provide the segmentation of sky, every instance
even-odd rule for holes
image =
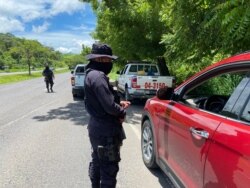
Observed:
[[[0,33],[11,33],[17,37],[39,41],[43,45],[54,48],[54,49],[63,53],[80,53],[82,48],[82,43],[86,46],[91,46],[94,41],[90,34],[95,30],[96,24],[96,17],[93,12],[90,4],[80,2],[77,0],[0,0]]]

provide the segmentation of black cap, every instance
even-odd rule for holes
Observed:
[[[94,43],[92,46],[92,50],[90,55],[89,53],[86,57],[88,60],[100,57],[107,57],[113,59],[117,59],[118,57],[113,55],[112,52],[111,46],[110,48],[107,44],[98,44]]]

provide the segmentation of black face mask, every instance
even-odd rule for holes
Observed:
[[[86,67],[89,68],[94,69],[100,71],[101,71],[105,74],[107,75],[111,72],[113,65],[113,63],[111,62],[107,62],[103,63],[103,62],[90,61],[89,65]]]

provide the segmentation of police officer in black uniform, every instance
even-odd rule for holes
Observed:
[[[125,139],[125,134],[122,126],[126,113],[125,109],[131,104],[127,101],[120,101],[118,96],[109,82],[109,78],[107,76],[110,72],[112,68],[112,61],[118,57],[112,55],[112,50],[107,44],[93,44],[91,53],[85,57],[90,61],[86,68],[86,74],[84,87],[85,91],[85,107],[90,115],[90,119],[88,125],[88,129],[90,141],[92,148],[92,160],[89,165],[89,174],[92,185],[92,188],[115,188],[116,184],[116,177],[119,170],[118,164],[120,160],[120,148],[122,144],[122,140]]]
[[[53,88],[54,82],[53,83],[54,75],[54,74],[52,70],[50,69],[48,65],[46,65],[44,71],[43,69],[42,75],[44,76],[44,80],[46,84],[47,91],[50,92],[50,91],[53,92]]]

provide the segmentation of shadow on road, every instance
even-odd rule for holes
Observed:
[[[64,107],[60,107],[56,109],[52,109],[49,111],[48,111],[46,115],[36,116],[33,117],[33,119],[35,119],[39,121],[47,121],[55,119],[65,120],[69,120],[75,123],[73,124],[76,125],[80,125],[84,126],[87,125],[89,117],[89,116],[86,111],[84,105],[84,101],[81,99],[76,99],[78,100],[74,100],[74,102],[68,104]]]
[[[140,125],[141,123],[142,114],[144,110],[144,105],[145,107],[146,100],[134,100],[132,104],[127,110],[127,114],[126,121],[132,125]],[[158,169],[151,169],[149,170],[152,174],[153,175],[158,178],[158,181],[161,186],[161,187],[168,188],[175,188],[175,187],[169,178],[161,169],[157,168]]]
[[[153,175],[157,177],[159,182],[162,187],[167,188],[175,188],[174,184],[173,184],[167,175],[165,175],[163,171],[162,171],[158,168],[156,169],[151,169],[150,171]]]
[[[75,123],[73,124],[76,125],[80,125],[84,126],[88,124],[89,116],[84,106],[84,102],[83,98],[78,97],[80,98],[74,98],[74,102],[70,103],[68,103],[65,107],[61,107],[54,109],[50,109],[47,113],[46,115],[34,116],[33,119],[35,119],[39,121],[47,121],[56,119],[65,120],[69,120]],[[130,108],[127,109],[127,119],[128,119],[130,123],[134,124],[139,123],[140,125],[141,117],[141,116],[145,102],[146,101],[135,101]]]
[[[126,121],[124,122],[131,123],[133,125],[139,124],[140,126],[141,120],[141,116],[143,112],[143,109],[145,104],[145,100],[135,100],[137,101],[133,101],[133,102],[129,108],[127,109],[126,110]]]

